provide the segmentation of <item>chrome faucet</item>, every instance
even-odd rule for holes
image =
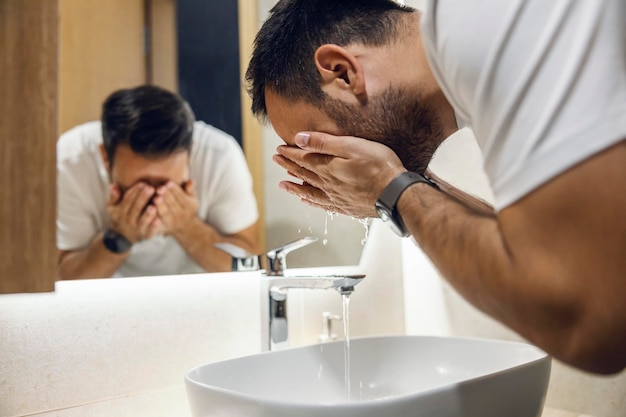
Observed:
[[[265,255],[265,260],[267,264],[266,275],[271,276],[282,276],[286,267],[286,257],[290,252],[308,245],[319,240],[315,237],[305,237],[268,251]],[[248,253],[247,251],[231,243],[216,243],[214,246],[230,255],[232,260],[231,265],[231,271],[235,272],[260,270],[263,262],[263,255],[256,255]]]
[[[318,237],[305,237],[289,243],[277,248],[268,251],[266,255],[268,265],[267,266],[267,276],[282,276],[286,267],[286,258],[287,254],[317,241]]]
[[[270,350],[279,343],[283,343],[288,342],[287,295],[287,290],[292,288],[305,289],[334,289],[343,295],[349,295],[354,291],[354,287],[361,282],[365,275],[326,275],[322,276],[289,276],[277,277],[269,280],[269,328],[267,344],[268,350]]]
[[[303,289],[334,289],[343,295],[349,295],[354,291],[354,287],[361,282],[365,275],[349,275],[297,276],[285,275],[286,265],[286,257],[288,253],[317,241],[317,237],[305,237],[269,251],[264,255],[268,266],[265,272],[266,278],[264,282],[264,295],[269,301],[262,312],[263,342],[264,349],[271,350],[279,344],[284,345],[288,340],[287,291],[294,288]],[[216,244],[217,247],[231,254],[233,271],[243,271],[260,270],[262,255],[252,255],[234,245],[228,244]]]

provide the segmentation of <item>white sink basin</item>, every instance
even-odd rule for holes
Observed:
[[[537,417],[541,415],[550,373],[550,358],[542,351],[527,344],[492,340],[407,336],[393,336],[356,339],[350,342],[350,400],[346,399],[344,372],[344,342],[338,342],[259,354],[200,366],[186,374],[186,387],[193,417],[225,416],[230,417],[406,417]]]

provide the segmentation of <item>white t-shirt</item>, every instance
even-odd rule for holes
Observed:
[[[422,36],[431,68],[462,123],[472,128],[483,153],[484,167],[494,192],[497,210],[501,210],[572,166],[626,138],[626,2],[622,0],[429,0],[422,18]]]
[[[57,144],[57,176],[58,198],[57,225],[57,248],[65,251],[80,250],[89,245],[96,235],[107,227],[109,221],[106,206],[109,196],[109,178],[98,147],[102,143],[101,122],[90,122],[71,129],[62,135]],[[258,218],[257,206],[252,187],[252,179],[241,148],[231,136],[203,122],[196,122],[194,126],[190,159],[190,176],[195,182],[195,188],[199,201],[198,215],[205,222],[224,234],[236,233],[254,224]],[[202,268],[192,261],[174,238],[160,236],[134,244],[130,256],[114,276],[146,276],[204,272]]]

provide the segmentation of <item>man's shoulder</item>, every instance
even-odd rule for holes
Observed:
[[[249,175],[245,157],[242,148],[232,136],[214,127],[203,122],[195,122],[193,141],[190,162],[191,176],[198,184],[197,190],[204,190],[198,194],[211,195],[205,193],[209,190],[214,190],[218,187],[223,187],[226,183],[221,180],[227,175],[233,175],[239,178],[244,178]]]
[[[193,140],[201,143],[206,146],[213,146],[227,143],[236,142],[233,136],[203,121],[196,121],[194,124]]]
[[[66,158],[71,158],[79,156],[80,154],[98,152],[98,146],[102,143],[101,122],[97,121],[92,121],[74,127],[62,134],[57,142],[57,158],[60,160]]]
[[[241,149],[235,138],[223,131],[202,121],[197,121],[194,123],[193,142],[193,148],[192,153],[195,158],[205,159],[210,158],[214,155],[220,155],[236,152],[241,152]]]

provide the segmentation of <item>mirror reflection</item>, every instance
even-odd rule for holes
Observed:
[[[247,14],[264,16],[274,2],[260,3],[259,8],[238,8],[214,2],[144,0],[89,3],[76,0],[61,1],[60,139],[57,145],[58,185],[57,246],[59,250],[58,279],[95,278],[224,271],[230,269],[230,257],[213,246],[216,242],[230,242],[253,254],[307,236],[318,236],[318,243],[290,257],[290,267],[356,264],[367,230],[355,220],[331,215],[304,205],[277,187],[286,174],[270,160],[281,141],[268,125],[246,138],[242,128],[242,118],[249,109],[240,105],[241,70],[237,45],[246,44],[237,21]],[[91,29],[97,18],[98,26],[110,28],[101,39]],[[260,150],[249,153],[246,140]]]
[[[252,254],[259,251],[257,232],[258,213],[250,175],[241,149],[231,136],[202,122],[196,122],[188,104],[179,96],[157,86],[146,85],[116,91],[104,101],[101,120],[82,124],[63,134],[57,145],[58,204],[57,217],[57,246],[59,250],[58,277],[62,279],[103,278],[114,276],[137,276],[229,271],[231,263],[230,256],[215,247],[215,243],[232,243]]]

